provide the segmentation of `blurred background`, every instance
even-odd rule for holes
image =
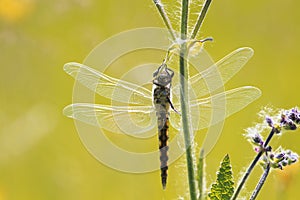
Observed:
[[[11,0],[0,0],[0,174],[0,200],[54,199],[58,200],[103,199],[177,199],[181,197],[188,199],[183,163],[185,159],[181,159],[170,166],[167,191],[162,191],[158,171],[145,174],[129,174],[116,171],[105,166],[92,157],[81,143],[72,120],[62,115],[62,109],[72,102],[72,89],[74,82],[62,69],[64,63],[72,61],[82,62],[89,52],[100,42],[113,35],[125,30],[142,27],[163,27],[163,24],[151,0],[145,1],[136,0],[126,1],[67,0],[63,1]],[[207,182],[208,186],[215,178],[215,173],[219,166],[220,161],[226,153],[230,154],[235,180],[239,178],[255,155],[251,147],[243,137],[244,129],[252,125],[257,119],[257,114],[263,106],[270,105],[275,107],[288,109],[299,105],[299,77],[300,14],[298,10],[300,2],[295,0],[276,1],[245,1],[229,0],[225,1],[213,1],[200,33],[200,38],[212,36],[215,41],[205,47],[214,59],[218,60],[238,47],[249,46],[255,50],[254,56],[242,70],[226,85],[228,89],[244,85],[255,85],[263,91],[262,97],[243,110],[227,119],[223,132],[216,146],[207,158]],[[300,195],[299,187],[300,183],[299,163],[282,171],[272,171],[258,199],[282,199],[291,200]],[[300,140],[299,131],[287,133],[272,143],[275,147],[279,145],[300,152]],[[180,17],[179,1],[164,0],[166,8],[174,24],[177,28]],[[246,185],[249,192],[254,188],[261,171],[258,167]],[[199,13],[199,1],[193,1],[193,14]],[[191,21],[195,20],[195,15],[191,15]],[[243,195],[250,195],[246,191]]]

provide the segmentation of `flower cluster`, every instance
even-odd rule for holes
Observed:
[[[266,117],[266,121],[269,126],[273,128],[274,128],[276,133],[280,133],[282,129],[287,130],[295,130],[297,129],[297,125],[300,125],[300,113],[297,108],[292,108],[294,109],[284,111],[282,112],[280,117],[278,118],[280,119],[278,123],[274,123],[273,119],[270,117]]]
[[[274,133],[278,134],[282,132],[282,130],[296,130],[300,124],[300,112],[297,108],[293,108],[293,109],[282,111],[279,115],[271,117],[267,116],[265,119],[265,121],[269,127],[271,127]],[[261,148],[264,144],[263,138],[261,135],[262,130],[258,130],[260,129],[256,127],[253,128],[249,128],[248,127],[246,136],[251,143],[256,146]]]
[[[295,153],[290,150],[285,150],[280,147],[278,149],[273,152],[269,149],[271,151],[267,151],[262,158],[260,162],[261,166],[264,168],[266,168],[269,164],[272,168],[276,169],[280,169],[282,170],[284,166],[290,165],[296,162],[297,162],[299,157],[297,153]]]
[[[254,148],[256,152],[259,152],[264,149],[264,142],[263,138],[259,132],[254,130],[250,131],[252,132],[247,132],[249,133],[245,136],[249,139],[247,140],[252,143],[255,147],[256,148]]]
[[[300,113],[297,108],[293,108],[293,109],[287,111],[283,114],[281,115],[281,119],[280,123],[285,130],[296,130],[298,125],[300,124]]]
[[[267,146],[274,134],[278,134],[282,132],[282,130],[296,130],[300,124],[300,113],[297,108],[294,108],[286,111],[281,111],[280,114],[272,117],[266,117],[265,122],[268,126],[264,126],[263,130],[256,127],[260,127],[263,125],[258,125],[254,128],[248,128],[246,136],[251,143],[255,146],[255,150],[258,154],[259,152],[263,153],[260,163],[264,169],[268,167],[282,169],[286,166],[290,165],[298,161],[298,155],[290,150],[283,150],[281,147],[274,151],[273,151],[271,146]],[[272,128],[267,140],[264,140],[261,134],[266,127],[270,127]]]

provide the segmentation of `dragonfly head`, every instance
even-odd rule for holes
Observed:
[[[161,86],[166,86],[171,83],[172,79],[174,75],[174,74],[173,70],[169,69],[165,63],[163,63],[153,74],[153,84]]]

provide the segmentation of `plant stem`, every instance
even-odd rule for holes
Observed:
[[[272,138],[275,133],[275,128],[272,128],[272,129],[267,138],[263,146],[265,148],[266,148]]]
[[[190,198],[192,200],[196,200],[197,196],[195,180],[195,175],[194,168],[193,164],[192,145],[190,130],[188,116],[188,109],[187,105],[188,99],[188,87],[187,83],[188,77],[188,72],[187,61],[186,59],[188,54],[187,43],[183,41],[180,47],[180,58],[179,62],[180,68],[180,78],[181,90],[180,94],[181,108],[181,112],[183,129],[185,144],[188,175]],[[186,42],[188,14],[189,2],[188,0],[182,0],[182,4],[181,27],[181,40]]]
[[[265,182],[270,170],[270,164],[268,164],[261,178],[260,179],[258,184],[257,185],[250,198],[250,200],[255,200],[262,187]]]
[[[189,0],[182,0],[182,9],[181,24],[181,39],[185,40],[187,36],[187,28],[188,16]]]
[[[231,200],[235,200],[238,196],[242,188],[246,181],[253,169],[256,164],[264,152],[264,150],[261,150],[256,156],[248,168],[241,181]],[[271,132],[269,133],[268,137],[265,142],[263,146],[265,149],[272,138],[275,132],[275,128],[272,128]]]
[[[248,168],[242,179],[242,180],[239,185],[233,196],[232,200],[235,200],[238,196],[243,186],[251,172],[259,159],[263,153],[263,151],[260,151],[256,156],[254,160],[253,160],[251,164]]]
[[[202,200],[203,196],[204,197],[203,193],[204,191],[204,187],[203,189],[204,185],[203,183],[204,181],[204,155],[203,157],[204,153],[204,149],[202,149],[201,148],[200,153],[198,164],[198,170],[197,168],[198,175],[197,180],[198,178],[198,185],[199,195],[198,200]]]
[[[153,1],[155,4],[164,22],[170,33],[173,40],[175,41],[177,37],[173,28],[172,29],[172,25],[168,17],[160,0],[153,0]]]
[[[212,0],[206,0],[198,17],[197,22],[193,30],[192,34],[191,39],[195,39],[195,37],[196,37],[199,30],[205,17],[209,7]]]

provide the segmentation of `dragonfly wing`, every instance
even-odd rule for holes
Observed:
[[[256,99],[261,96],[261,92],[258,88],[250,86],[245,86],[223,92],[212,96],[207,98],[197,99],[190,102],[190,115],[192,123],[193,129],[198,130],[206,128],[219,122],[223,120],[227,117],[241,110]],[[180,129],[181,125],[181,121],[180,116],[176,113],[172,112],[170,118],[171,124],[175,129]]]
[[[79,63],[72,62],[64,65],[64,70],[75,79],[86,87],[104,97],[112,99],[115,101],[126,103],[135,104],[146,105],[150,105],[152,96],[151,91],[145,88],[129,82],[123,81],[119,79],[113,78],[93,69]]]
[[[140,134],[148,131],[152,129],[156,126],[156,118],[155,113],[153,107],[149,106],[111,106],[96,104],[81,103],[77,103],[66,106],[63,111],[66,116],[83,122],[88,124],[102,128],[114,133],[120,133],[124,134],[133,135]]]
[[[224,85],[228,81],[242,68],[253,55],[253,49],[246,47],[240,48],[234,51],[229,54],[207,69],[195,75],[190,78],[190,87],[193,91],[192,92],[194,97],[201,97],[213,92]],[[174,87],[175,95],[179,96],[179,85]]]

